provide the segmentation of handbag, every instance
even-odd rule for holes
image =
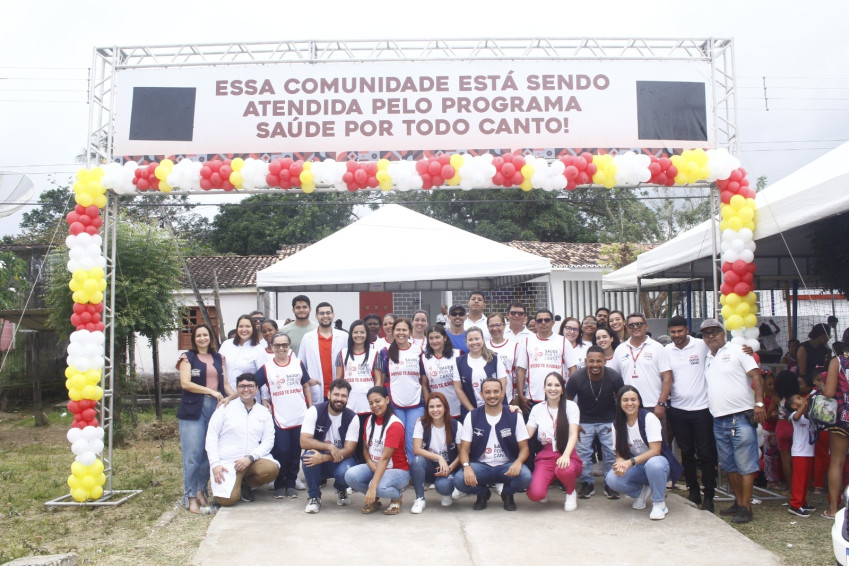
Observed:
[[[835,425],[837,421],[837,399],[827,397],[821,393],[817,392],[811,396],[806,417],[821,430]]]

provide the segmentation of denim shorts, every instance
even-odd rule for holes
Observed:
[[[751,425],[743,412],[714,418],[714,432],[720,465],[725,472],[736,473],[743,475],[755,473],[759,470],[759,452],[756,427]]]

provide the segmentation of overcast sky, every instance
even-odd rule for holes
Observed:
[[[16,171],[33,176],[39,191],[49,188],[48,174],[63,182],[79,168],[73,158],[84,146],[87,135],[87,79],[94,46],[326,39],[568,37],[703,37],[733,38],[735,45],[742,161],[753,179],[765,174],[772,183],[849,139],[849,3],[841,0],[796,2],[754,0],[647,3],[629,1],[583,2],[546,1],[526,2],[462,2],[452,1],[406,2],[344,1],[300,2],[149,1],[145,2],[50,1],[5,3],[0,21],[0,171]],[[0,219],[0,235],[17,233],[21,212]],[[767,85],[768,111],[764,98],[764,76]]]

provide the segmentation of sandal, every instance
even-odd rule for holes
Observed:
[[[827,509],[821,514],[823,518],[834,521],[836,517],[834,516],[836,515],[831,515]]]
[[[361,514],[371,514],[379,510],[383,506],[379,499],[370,505],[368,504],[364,504],[361,510]]]
[[[391,500],[389,505],[384,512],[385,515],[396,515],[401,512],[402,498],[397,499],[399,500]]]

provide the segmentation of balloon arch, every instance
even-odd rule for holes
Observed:
[[[284,158],[267,161],[250,157],[196,161],[186,158],[146,163],[130,161],[79,170],[73,187],[77,206],[67,215],[70,283],[74,303],[71,321],[74,327],[67,353],[66,385],[70,400],[67,407],[75,418],[67,436],[76,457],[67,481],[71,499],[78,503],[93,502],[103,497],[108,470],[104,470],[103,451],[108,447],[111,464],[111,434],[104,445],[104,430],[96,406],[103,397],[104,350],[107,342],[103,294],[107,292],[106,255],[110,245],[114,255],[114,241],[105,245],[101,233],[104,223],[103,209],[107,207],[107,190],[121,196],[141,192],[251,191],[261,189],[298,190],[309,194],[315,190],[361,191],[366,190],[429,190],[437,187],[465,189],[503,187],[517,187],[523,190],[572,190],[587,185],[632,187],[642,184],[670,186],[707,182],[716,184],[720,195],[721,266],[722,274],[721,296],[722,314],[735,342],[756,345],[758,332],[756,296],[754,292],[754,244],[755,193],[737,159],[724,150],[693,149],[668,157],[625,152],[616,155],[581,153],[549,161],[529,155],[508,153],[501,155],[444,154],[428,156],[416,161],[306,161]]]

